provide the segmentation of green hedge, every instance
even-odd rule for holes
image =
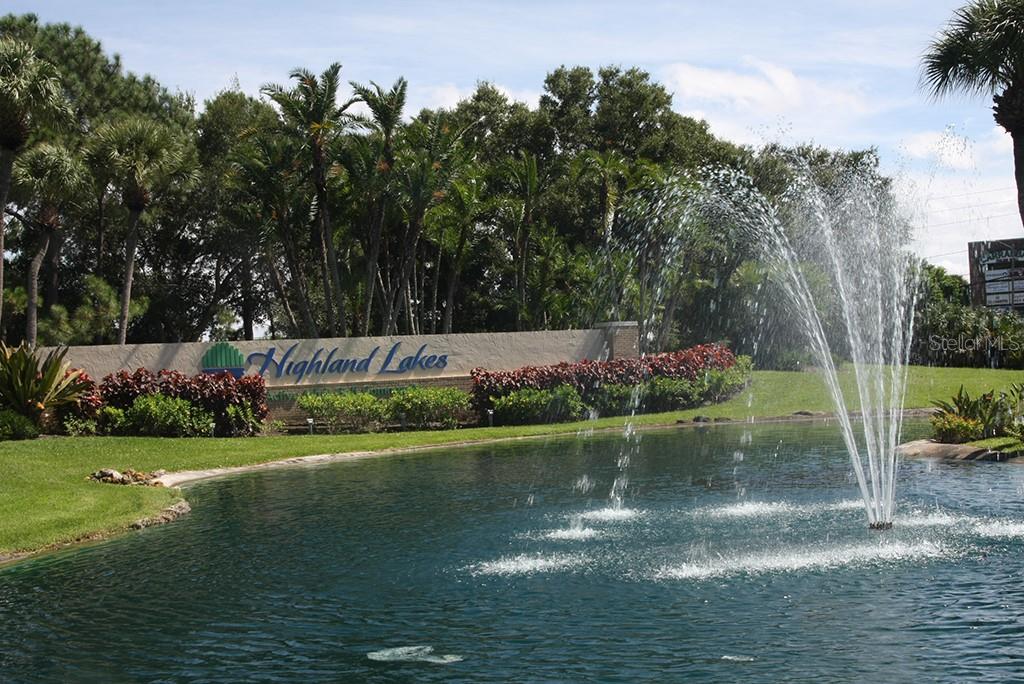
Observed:
[[[471,418],[470,394],[456,388],[442,387],[414,387],[397,389],[384,397],[377,396],[368,392],[304,393],[297,398],[297,406],[314,420],[315,425],[332,433],[344,430],[359,432],[372,432],[387,426],[420,429],[450,429]]]
[[[575,421],[583,418],[588,410],[576,389],[568,385],[562,385],[554,389],[542,390],[529,388],[516,391],[494,400],[494,422],[499,425],[520,425]]]

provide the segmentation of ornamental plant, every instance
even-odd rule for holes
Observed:
[[[203,373],[191,376],[172,370],[162,370],[155,374],[144,367],[133,371],[123,370],[107,375],[99,386],[100,397],[106,406],[123,410],[131,408],[139,397],[156,395],[185,400],[213,417],[216,436],[247,436],[256,434],[269,413],[265,382],[261,376],[250,375],[237,378],[231,372]]]
[[[722,344],[705,344],[679,351],[606,361],[584,361],[543,366],[529,366],[509,371],[490,371],[480,368],[472,370],[474,408],[482,415],[492,407],[495,399],[521,389],[552,389],[561,385],[569,385],[578,391],[585,402],[592,403],[594,394],[601,386],[609,384],[635,386],[656,377],[662,377],[696,381],[708,370],[727,370],[736,364],[736,356]]]
[[[81,393],[88,389],[87,383],[81,378],[81,371],[70,369],[65,360],[67,349],[52,350],[43,359],[38,351],[23,344],[17,347],[8,347],[0,341],[0,407],[9,409],[24,416],[38,426],[45,413],[76,401]]]

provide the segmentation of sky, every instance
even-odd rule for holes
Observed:
[[[43,21],[79,24],[134,72],[151,74],[170,89],[191,92],[200,102],[237,82],[244,91],[255,95],[265,82],[286,82],[288,72],[297,65],[317,71],[338,60],[345,81],[391,83],[401,75],[410,81],[409,110],[450,105],[472,92],[479,80],[491,82],[515,98],[535,107],[547,73],[561,65],[642,67],[671,91],[677,112],[706,119],[715,134],[738,143],[807,142],[847,149],[879,148],[885,171],[896,178],[917,227],[915,249],[920,255],[959,274],[967,274],[967,241],[1021,236],[1022,226],[1016,211],[1011,141],[992,121],[990,98],[961,96],[936,101],[919,87],[920,56],[961,2],[941,0],[850,0],[784,1],[698,0],[609,2],[533,1],[362,2],[290,0],[142,2],[119,0],[5,0],[4,11],[37,14]]]

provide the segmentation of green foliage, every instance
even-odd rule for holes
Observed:
[[[33,421],[21,414],[9,409],[0,410],[0,441],[34,439],[39,436],[39,431],[36,425]]]
[[[522,389],[494,400],[494,422],[499,425],[519,425],[553,423],[580,420],[586,413],[587,409],[576,389],[568,385],[564,385],[548,390]]]
[[[955,414],[939,413],[931,417],[934,438],[939,442],[957,444],[982,439],[984,434],[984,427],[981,421]]]
[[[127,433],[128,428],[126,414],[124,409],[111,406],[103,406],[98,410],[96,420],[98,433],[104,435],[122,435]]]
[[[393,421],[400,423],[404,427],[421,429],[442,428],[454,428],[470,415],[471,398],[469,392],[449,387],[409,387],[393,392],[387,399],[388,412]]]
[[[643,399],[641,390],[633,386],[621,384],[604,384],[588,393],[588,399],[597,415],[602,417],[628,415],[638,408],[637,403]]]
[[[694,381],[664,377],[657,377],[644,385],[642,404],[645,412],[660,412],[684,409],[697,405],[701,402],[702,396],[700,384]]]
[[[958,430],[967,432],[969,426],[977,425],[980,431],[979,436],[971,439],[989,438],[1021,433],[1021,425],[1024,420],[1024,384],[1017,383],[1011,385],[1007,391],[990,391],[973,398],[961,385],[956,395],[950,400],[936,400],[931,403],[938,409],[933,418],[937,440],[944,441],[943,435],[956,435]]]
[[[218,427],[218,436],[222,431],[225,436],[239,437],[244,436],[253,436],[262,432],[263,421],[255,414],[251,401],[243,399],[240,404],[229,404],[226,408],[226,425]]]
[[[124,414],[125,420],[123,432],[135,436],[172,437],[191,437],[210,436],[212,431],[213,415],[192,405],[188,400],[156,394],[139,396]]]
[[[94,436],[99,434],[98,420],[73,416],[69,416],[64,419],[62,428],[65,434],[72,437]]]
[[[698,393],[701,400],[713,403],[719,403],[733,395],[747,385],[750,381],[753,365],[751,358],[747,356],[739,356],[732,367],[725,369],[708,369],[698,380]]]
[[[321,393],[304,393],[298,397],[296,405],[314,419],[316,425],[326,427],[327,431],[333,434],[343,427],[359,432],[372,432],[379,428],[388,418],[388,405],[386,401],[366,392],[340,392],[336,393],[325,392]]]
[[[38,352],[26,346],[10,347],[0,342],[0,406],[13,410],[38,423],[43,414],[75,401],[89,386],[81,379],[79,370],[70,370],[64,360],[66,349],[53,350],[42,359]]]

